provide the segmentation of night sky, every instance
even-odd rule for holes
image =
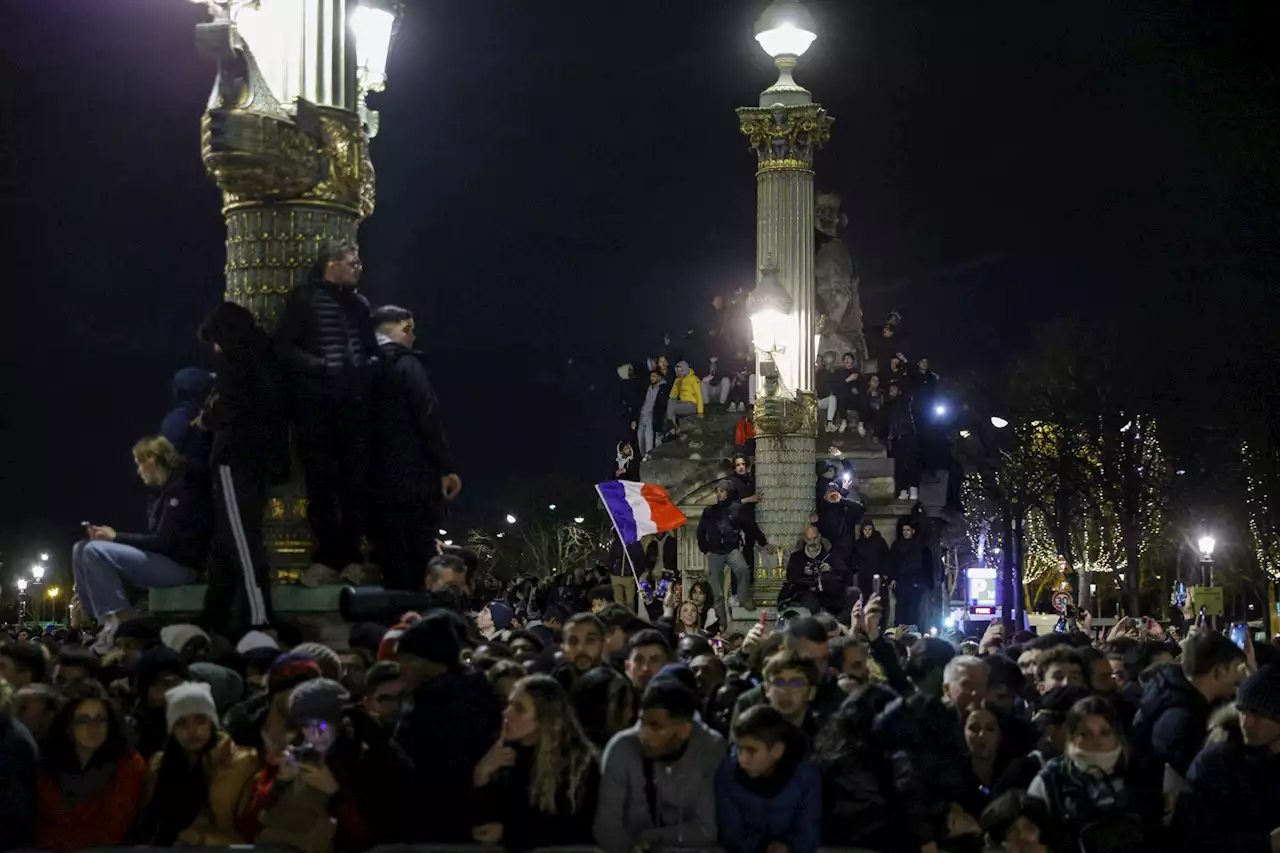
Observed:
[[[1030,344],[1037,323],[1065,312],[1131,324],[1142,354],[1154,352],[1202,404],[1226,362],[1243,363],[1275,314],[1278,93],[1274,51],[1260,4],[1229,2],[956,3],[952,0],[828,0],[811,3],[821,35],[795,75],[836,118],[833,141],[818,157],[818,187],[843,194],[869,321],[897,308],[940,374],[999,364]],[[751,104],[776,75],[751,33],[765,0],[593,4],[569,0],[412,0],[389,66],[389,90],[375,98],[383,123],[372,150],[379,178],[377,211],[360,232],[368,298],[413,308],[466,484],[459,510],[470,520],[493,523],[512,495],[556,470],[588,507],[591,485],[612,470],[615,364],[653,352],[663,330],[681,328],[714,294],[753,278],[754,156],[738,132],[734,107]],[[130,443],[159,427],[174,369],[202,362],[193,329],[222,293],[223,231],[218,192],[202,173],[197,125],[215,74],[192,46],[199,8],[180,0],[11,0],[5,4],[0,172],[9,241],[0,352],[0,545],[9,572],[43,542],[63,564],[81,518],[127,527],[141,525],[143,493],[131,469]]]

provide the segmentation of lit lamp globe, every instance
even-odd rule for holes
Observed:
[[[778,377],[785,374],[784,370],[788,347],[793,330],[790,319],[793,303],[791,296],[782,285],[776,268],[767,268],[762,271],[760,281],[748,299],[754,346],[761,354],[761,370],[764,381],[764,396],[777,396],[781,389]]]
[[[21,594],[25,594],[27,589],[28,583],[25,579],[19,579],[17,582],[17,588]]]
[[[787,105],[811,102],[810,93],[793,80],[792,71],[800,58],[817,38],[815,21],[808,10],[797,0],[775,0],[755,23],[756,39],[767,54],[773,58],[780,73],[778,81],[761,95],[761,106],[769,106],[775,103]]]
[[[1216,545],[1216,541],[1214,537],[1209,535],[1204,535],[1199,538],[1198,543],[1198,547],[1203,558],[1207,559],[1212,557]]]
[[[38,564],[32,565],[32,573],[34,580],[38,583],[42,581],[45,573],[45,566]]]

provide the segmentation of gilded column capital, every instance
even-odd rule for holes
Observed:
[[[790,106],[777,104],[767,107],[744,107],[737,110],[740,121],[740,130],[748,139],[751,147],[757,154],[759,171],[786,170],[812,171],[815,150],[829,140],[831,124],[835,121],[819,104],[806,104]]]
[[[769,437],[795,436],[817,438],[817,397],[813,392],[799,391],[794,398],[787,397],[758,395],[754,407],[754,421],[758,436]]]

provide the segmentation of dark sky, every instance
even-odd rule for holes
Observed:
[[[837,119],[833,141],[818,157],[818,186],[843,194],[871,319],[897,307],[942,373],[995,362],[1027,345],[1036,322],[1066,312],[1132,321],[1176,370],[1209,377],[1262,309],[1276,302],[1277,73],[1262,4],[1199,2],[956,3],[952,0],[826,0],[811,3],[822,34],[796,74]],[[554,471],[581,484],[580,501],[612,462],[613,363],[650,352],[663,329],[679,327],[716,292],[752,278],[755,161],[737,130],[734,107],[751,104],[774,76],[750,29],[764,2],[591,3],[562,0],[413,0],[392,58],[373,155],[380,179],[377,212],[361,229],[369,298],[414,308],[466,481],[462,511],[477,520],[497,516],[502,493]],[[222,230],[218,194],[202,173],[197,126],[214,74],[192,47],[198,8],[179,0],[13,0],[5,4],[0,175],[9,241],[0,352],[0,539],[12,559],[39,538],[62,547],[83,517],[124,526],[141,520],[128,450],[134,438],[155,430],[166,408],[172,370],[200,360],[192,330],[221,294]]]

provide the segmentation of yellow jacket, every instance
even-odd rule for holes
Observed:
[[[249,783],[259,766],[257,751],[239,746],[224,732],[215,732],[216,744],[204,758],[204,767],[208,785],[209,803],[200,813],[191,826],[179,835],[180,843],[195,846],[224,846],[246,843],[237,830],[236,821],[245,803]],[[152,756],[150,772],[145,791],[145,802],[149,802],[154,793],[164,752]]]
[[[695,403],[697,408],[697,413],[702,416],[704,409],[701,380],[690,370],[685,377],[676,379],[671,390],[671,399]]]

